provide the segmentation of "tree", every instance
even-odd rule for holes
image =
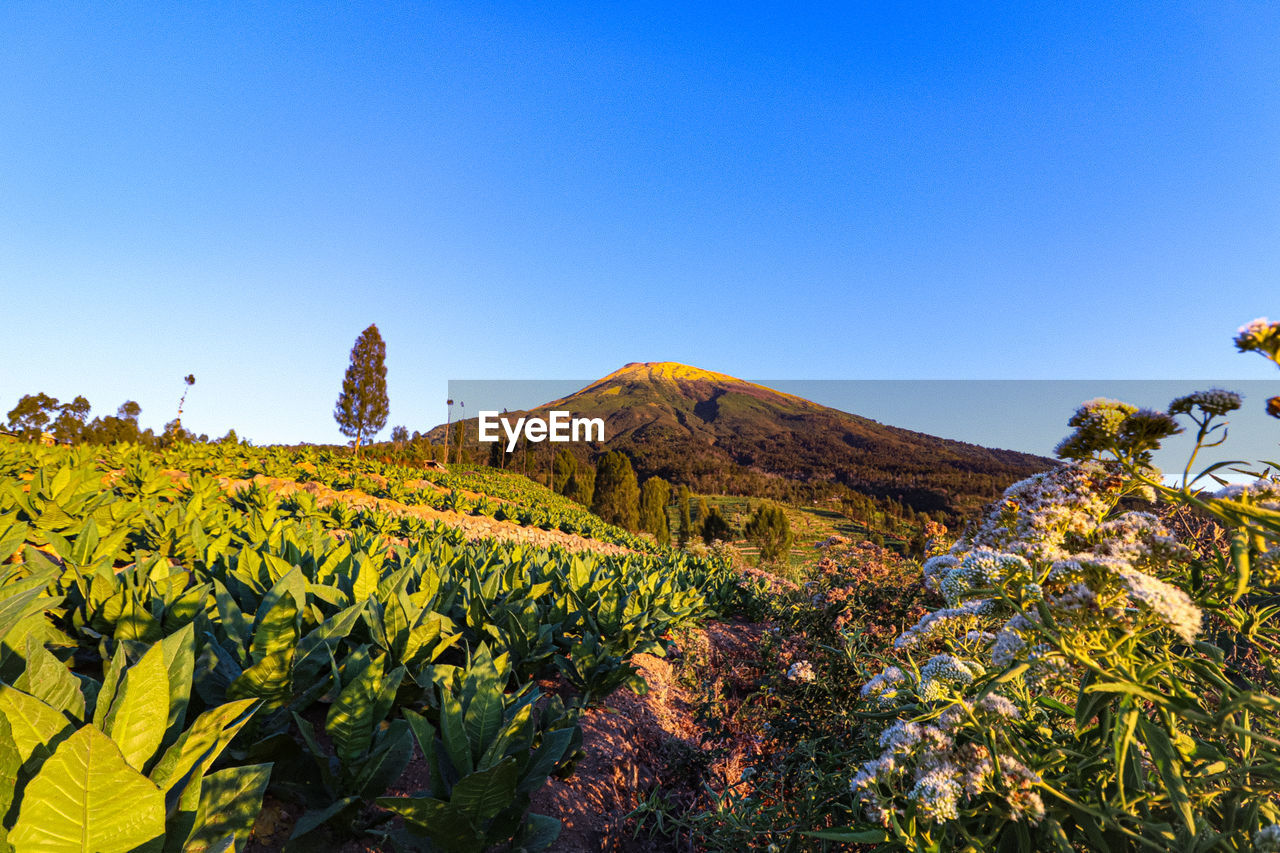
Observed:
[[[556,493],[566,494],[569,482],[578,471],[578,462],[576,457],[568,450],[564,448],[559,448],[556,453],[553,463],[553,479],[552,488]]]
[[[391,434],[391,441],[399,445],[402,445],[409,442],[409,433],[406,427],[404,425],[393,427]]]
[[[45,428],[51,421],[53,412],[57,411],[59,403],[57,399],[43,393],[32,395],[24,395],[15,407],[7,415],[7,430],[19,434],[28,441],[38,441]]]
[[[710,545],[715,541],[729,541],[733,535],[733,529],[720,513],[717,507],[711,507],[704,513],[701,530],[701,535],[705,544]]]
[[[57,440],[71,443],[79,440],[84,436],[86,420],[91,408],[89,401],[84,396],[77,396],[72,402],[59,406],[60,413],[53,423],[52,432]]]
[[[593,501],[595,491],[596,469],[584,465],[571,475],[565,486],[565,496],[585,506],[591,506]]]
[[[759,506],[744,528],[744,533],[759,549],[759,558],[761,563],[773,563],[788,552],[793,541],[793,537],[786,514],[781,508],[774,504],[765,502]]]
[[[692,536],[692,523],[690,515],[690,506],[691,496],[689,488],[685,485],[680,485],[678,499],[679,507],[678,547],[684,548]]]
[[[600,458],[597,464],[591,510],[597,515],[608,522],[632,531],[639,528],[638,510],[639,491],[635,473],[629,458],[619,451],[609,451]]]
[[[666,508],[670,501],[671,485],[661,478],[655,476],[647,479],[641,487],[639,502],[639,521],[641,529],[653,534],[659,544],[667,546],[670,542],[670,534]]]
[[[375,324],[365,329],[356,340],[350,354],[350,363],[344,375],[341,392],[335,407],[334,416],[343,435],[355,439],[355,448],[357,456],[364,439],[372,437],[386,425],[389,413],[389,404],[386,387],[385,345]]]

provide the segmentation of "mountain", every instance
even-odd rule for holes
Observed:
[[[686,483],[699,492],[780,496],[835,495],[847,489],[880,498],[891,498],[918,511],[952,515],[969,511],[994,497],[1010,483],[1057,464],[1054,460],[1014,451],[993,449],[893,427],[723,374],[671,362],[631,363],[569,396],[524,412],[509,412],[508,419],[527,414],[544,415],[550,409],[568,410],[576,417],[603,417],[606,441],[601,444],[534,444],[534,458],[547,459],[552,448],[569,447],[584,461],[604,449],[625,450],[642,478],[657,474],[674,483]],[[469,446],[476,436],[474,418],[466,427]],[[434,441],[444,440],[442,425],[430,433]]]

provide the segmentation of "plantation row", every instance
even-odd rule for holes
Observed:
[[[489,469],[455,468],[445,471],[390,464],[367,458],[354,458],[344,452],[312,447],[288,448],[277,447],[257,448],[239,445],[201,445],[185,444],[146,454],[118,448],[129,446],[83,448],[83,453],[89,454],[104,471],[121,470],[130,478],[151,477],[156,470],[176,470],[189,474],[244,479],[260,476],[303,483],[316,482],[338,491],[354,491],[411,506],[483,516],[531,527],[556,530],[640,551],[654,550],[653,542],[602,521],[581,505],[528,480]],[[461,494],[467,491],[480,493],[471,499]]]
[[[60,449],[7,444],[0,451],[0,634],[0,770],[11,783],[0,787],[6,842],[18,850],[225,850],[242,848],[266,792],[303,805],[294,841],[368,832],[427,850],[482,851],[497,843],[544,849],[559,832],[556,820],[528,814],[530,798],[551,773],[568,773],[580,755],[579,710],[625,683],[644,690],[629,660],[638,652],[662,653],[665,633],[704,618],[742,593],[727,565],[668,554],[591,555],[492,542],[466,543],[460,533],[415,517],[337,503],[323,509],[306,492],[280,498],[261,486],[228,493],[216,476],[341,477],[325,453],[233,448],[176,448],[161,456],[135,449]],[[420,474],[362,462],[350,485],[374,485],[400,500],[425,494],[402,485]],[[431,781],[413,796],[384,796],[415,755],[415,744]],[[572,689],[567,701],[542,696],[534,681],[558,673]],[[573,523],[569,507],[546,512]],[[416,837],[392,828],[397,814]]]

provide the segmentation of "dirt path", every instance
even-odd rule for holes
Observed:
[[[661,850],[662,839],[636,838],[627,817],[649,793],[656,790],[671,801],[687,806],[702,796],[706,783],[718,790],[741,777],[743,769],[758,760],[757,744],[750,738],[729,736],[713,740],[698,718],[703,704],[734,706],[744,700],[757,685],[759,675],[751,665],[764,625],[745,623],[715,622],[686,636],[686,644],[674,661],[640,654],[634,660],[650,689],[643,697],[624,687],[582,716],[584,757],[569,780],[552,779],[535,795],[531,811],[560,818],[563,830],[553,849],[562,853],[596,853],[601,850],[635,852]]]

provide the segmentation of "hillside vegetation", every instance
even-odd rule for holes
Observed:
[[[838,496],[851,492],[891,499],[916,511],[951,520],[974,511],[1016,480],[1052,466],[1054,461],[1015,451],[991,449],[888,426],[722,374],[669,362],[629,365],[563,399],[532,409],[540,417],[553,408],[571,411],[575,416],[604,418],[606,442],[586,448],[570,445],[584,463],[604,449],[625,451],[641,477],[657,476],[707,494],[737,494],[790,499]],[[531,448],[533,471],[546,470],[550,447],[543,445]],[[475,442],[475,420],[470,420],[463,431],[475,453],[483,455],[489,449]],[[427,434],[437,443],[444,441],[443,425]],[[530,413],[510,412],[512,418]]]

